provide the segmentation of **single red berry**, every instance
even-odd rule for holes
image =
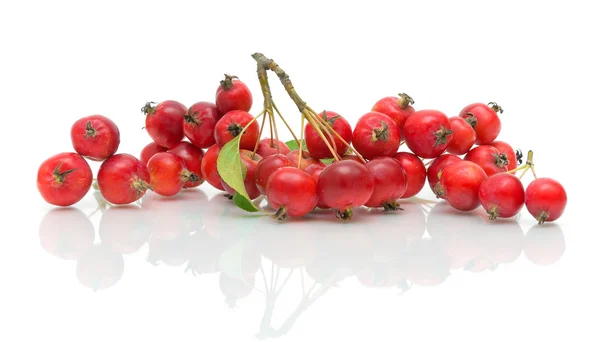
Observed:
[[[252,157],[253,152],[248,150],[240,150],[240,156],[243,163],[246,169],[246,175],[244,181],[245,189],[250,199],[254,199],[258,198],[261,194],[257,187],[255,180],[255,175],[258,164],[262,158],[260,155],[256,154]],[[227,193],[232,196],[235,195],[235,189],[231,188],[226,182],[221,179],[221,183]]]
[[[189,140],[193,144],[200,148],[208,148],[215,144],[215,137],[214,133],[216,124],[219,120],[221,116],[215,104],[208,102],[197,102],[190,107],[188,111],[184,116],[184,122],[183,126],[184,130],[184,134]]]
[[[468,211],[476,209],[480,204],[478,194],[480,185],[487,177],[485,171],[478,165],[469,161],[462,161],[449,165],[443,169],[439,183],[436,187],[436,197],[445,199],[455,210]]]
[[[155,154],[161,152],[165,152],[169,149],[160,145],[155,142],[152,142],[148,144],[142,149],[140,156],[140,159],[144,165],[147,165],[149,159]]]
[[[183,141],[174,147],[168,150],[167,152],[177,155],[183,159],[185,168],[189,171],[188,180],[184,185],[185,188],[191,188],[200,186],[204,182],[204,178],[202,177],[201,166],[205,151],[189,142]]]
[[[478,196],[483,207],[489,215],[489,219],[493,220],[497,218],[507,218],[515,216],[523,207],[525,199],[525,190],[519,178],[509,173],[503,172],[491,176],[481,183]]]
[[[383,113],[391,118],[395,122],[399,129],[401,134],[401,141],[405,140],[404,139],[402,132],[404,124],[407,118],[415,112],[415,109],[411,106],[414,104],[414,100],[406,94],[402,93],[397,97],[385,97],[376,102],[372,109],[372,111]]]
[[[266,138],[259,141],[257,150],[257,154],[261,155],[264,158],[271,155],[277,154],[281,154],[285,155],[290,152],[290,148],[283,142],[276,139]]]
[[[80,201],[88,192],[92,184],[93,175],[90,167],[86,160],[77,153],[67,152],[57,154],[43,161],[38,170],[37,179],[37,187],[44,200],[50,204],[58,206],[70,206]]]
[[[316,164],[319,165],[324,165],[320,160],[312,157],[308,151],[302,151],[302,156],[299,163],[299,156],[300,150],[295,150],[290,152],[286,156],[290,161],[293,166],[303,170],[310,165]]]
[[[225,190],[222,184],[217,168],[217,161],[220,150],[220,147],[217,145],[212,145],[206,152],[202,160],[201,165],[201,173],[203,178],[211,185],[215,188],[223,191]]]
[[[249,89],[244,82],[240,81],[236,76],[232,76],[225,74],[225,78],[220,83],[220,85],[217,89],[215,99],[216,105],[220,113],[223,115],[233,110],[250,111],[253,101],[252,95]]]
[[[362,206],[368,201],[372,194],[374,189],[374,179],[365,165],[351,160],[340,160],[342,161],[332,163],[321,172],[318,183],[318,195],[324,204],[332,208],[336,209],[336,216],[344,220],[349,220],[352,216],[352,208]]]
[[[79,154],[91,160],[98,161],[102,161],[116,153],[120,143],[120,133],[116,124],[110,119],[101,115],[92,115],[80,119],[75,122],[71,129],[71,138],[74,149]]]
[[[253,123],[245,130],[241,139],[240,140],[240,149],[253,150],[259,137],[259,126],[257,122],[252,120],[254,119],[252,115],[245,111],[237,110],[233,110],[224,115],[217,123],[215,127],[215,142],[221,147],[238,136],[251,121]]]
[[[557,181],[551,178],[537,178],[528,185],[525,194],[525,204],[530,214],[541,224],[554,221],[561,217],[565,209],[567,202],[567,195],[563,186]]]
[[[158,103],[156,106],[154,102],[148,102],[141,110],[146,116],[145,129],[156,143],[164,147],[169,148],[174,146],[183,139],[184,135],[183,122],[184,124],[184,116],[188,111],[186,107],[178,101],[168,100]]]
[[[503,109],[497,104],[491,101],[488,105],[481,103],[474,103],[467,106],[460,112],[459,116],[467,120],[467,121],[474,129],[476,133],[476,137],[475,144],[481,145],[485,144],[489,144],[495,140],[499,134],[501,129],[501,122],[497,113],[503,113]]]
[[[288,158],[282,154],[274,154],[266,157],[259,162],[256,168],[255,179],[256,184],[257,188],[261,194],[265,195],[266,193],[267,182],[274,171],[280,168],[292,165]]]
[[[464,119],[460,117],[452,117],[448,119],[450,123],[450,128],[452,131],[452,139],[448,145],[447,152],[458,155],[462,155],[467,153],[473,146],[476,139],[476,135],[475,131],[471,125]]]
[[[307,124],[305,128],[305,136],[306,146],[311,155],[315,158],[319,159],[334,158],[331,152],[312,125]],[[340,115],[332,111],[325,111],[319,115],[333,130],[339,134],[346,143],[351,144],[352,140],[352,128],[346,119],[345,119]],[[334,140],[335,146],[332,144],[331,139],[327,133],[322,129],[323,133],[330,145],[336,149],[336,153],[341,156],[347,152],[348,148],[344,143],[331,132],[330,133]]]
[[[451,154],[443,154],[437,158],[431,163],[427,169],[427,178],[429,185],[431,189],[435,194],[435,187],[439,180],[439,174],[443,169],[449,165],[462,161],[461,157]]]
[[[166,152],[161,152],[154,155],[148,162],[148,170],[150,174],[150,184],[153,191],[158,194],[164,196],[173,196],[180,192],[180,191],[188,180],[191,173],[185,168],[185,164],[182,158],[174,154]]]
[[[408,148],[416,155],[423,158],[435,158],[441,155],[447,148],[453,137],[453,132],[448,117],[442,112],[435,110],[419,110],[409,116],[405,122],[403,129],[403,134]]]
[[[518,159],[522,158],[522,155],[517,158],[517,154],[510,144],[502,141],[494,141],[488,145],[495,147],[500,153],[506,154],[508,161],[508,170],[512,170],[518,167],[518,164],[520,164],[520,160],[518,163]]]
[[[284,220],[289,216],[293,217],[304,216],[314,209],[318,202],[317,191],[317,182],[306,171],[291,167],[284,167],[276,170],[269,178],[267,186],[267,198],[272,208],[277,210],[275,217],[279,220]]]
[[[303,170],[310,174],[313,179],[318,183],[319,179],[319,177],[322,172],[326,167],[326,165],[322,164],[312,164],[308,166]],[[317,207],[321,209],[329,209],[329,207],[323,203],[321,198],[322,197],[318,196],[318,200]]]
[[[354,130],[352,140],[354,147],[358,153],[367,159],[373,159],[380,156],[394,156],[398,150],[400,143],[400,131],[394,121],[386,115],[376,112],[369,112],[361,117],[358,121]]]
[[[407,184],[407,188],[401,198],[408,198],[414,196],[420,192],[424,186],[427,175],[427,171],[421,159],[409,152],[399,152],[394,157],[402,166],[406,174]]]
[[[505,153],[500,153],[495,147],[488,145],[480,145],[468,152],[464,158],[464,160],[470,161],[475,163],[482,167],[488,176],[488,177],[498,173],[508,171],[508,158]]]
[[[366,167],[373,177],[374,183],[374,189],[369,199],[364,205],[368,207],[382,207],[387,211],[399,210],[400,206],[396,200],[402,197],[406,191],[408,185],[407,180],[406,173],[399,161],[391,157],[379,157],[369,161],[366,165]]]
[[[115,154],[103,162],[99,170],[97,179],[100,192],[105,199],[112,204],[127,204],[135,202],[143,196],[150,187],[150,175],[146,164],[129,154]]]

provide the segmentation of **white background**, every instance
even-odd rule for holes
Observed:
[[[496,101],[503,106],[501,138],[526,151],[533,148],[538,176],[551,176],[563,183],[570,197],[566,212],[556,224],[541,232],[526,211],[515,221],[488,225],[475,214],[461,217],[444,210],[427,223],[445,221],[450,232],[462,232],[445,243],[481,251],[483,271],[456,269],[438,286],[416,284],[400,297],[398,287],[368,288],[353,275],[338,283],[301,314],[282,341],[331,340],[437,340],[490,341],[559,339],[598,340],[594,311],[598,304],[597,248],[600,235],[596,219],[597,161],[599,66],[597,11],[590,1],[392,1],[371,1],[361,2],[193,1],[13,1],[0,4],[0,90],[2,125],[0,137],[4,152],[0,168],[3,236],[0,251],[3,268],[0,289],[1,340],[92,341],[198,341],[254,341],[266,306],[261,273],[256,273],[256,291],[238,301],[236,309],[227,308],[217,272],[193,277],[181,260],[176,267],[148,263],[149,245],[124,258],[124,274],[114,286],[95,292],[77,282],[75,261],[60,260],[44,250],[39,239],[42,219],[52,208],[40,198],[34,183],[38,165],[51,154],[72,150],[69,134],[71,124],[80,117],[98,113],[112,118],[119,126],[122,140],[119,151],[136,155],[149,142],[140,108],[145,102],[174,99],[188,105],[201,100],[211,101],[223,73],[235,74],[249,85],[254,95],[253,114],[262,109],[252,52],[261,52],[277,61],[289,74],[301,97],[317,110],[335,110],[354,124],[379,98],[405,92],[414,97],[416,109],[439,109],[453,117],[468,103]],[[424,229],[425,217],[415,204],[406,203],[407,210],[395,216],[361,213],[352,224],[343,226],[320,215],[304,221],[275,226],[266,218],[248,219],[206,184],[180,201],[159,205],[160,210],[115,213],[116,219],[152,220],[160,213],[167,223],[154,223],[152,229],[179,229],[176,223],[226,236],[243,237],[258,244],[266,277],[270,280],[272,260],[264,255],[303,254],[298,264],[327,265],[330,259],[317,259],[310,246],[319,242],[320,253],[353,263],[362,247],[377,258],[388,250],[380,246],[402,240],[407,228]],[[276,301],[271,325],[276,330],[301,302],[301,269],[297,268]],[[449,271],[438,247],[403,261],[415,278]],[[549,266],[536,265],[526,252],[491,271],[489,255],[507,255],[523,242],[540,249],[544,260],[561,257]],[[297,130],[300,120],[295,108],[271,73],[271,84],[276,102]],[[97,207],[92,193],[75,207],[88,215]],[[50,223],[58,227],[75,222],[73,211]],[[97,212],[89,218],[96,230],[96,244],[102,212]],[[192,254],[202,258],[208,251],[192,249]],[[419,197],[433,199],[427,187]],[[279,285],[290,269],[282,267]],[[315,281],[303,273],[307,288]]]

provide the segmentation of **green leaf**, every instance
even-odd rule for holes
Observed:
[[[331,164],[336,159],[332,158],[327,158],[329,159],[321,159],[321,162],[327,165]]]
[[[259,210],[251,201],[246,191],[244,181],[246,173],[246,169],[241,159],[239,147],[240,140],[243,134],[242,133],[222,147],[217,160],[217,169],[219,174],[223,181],[236,191],[239,196],[247,200],[248,204],[257,211]],[[244,210],[248,207],[245,203],[243,208],[239,203],[243,203],[243,201],[239,200],[234,203]]]
[[[246,211],[251,212],[258,212],[259,210],[254,204],[254,203],[245,197],[236,192],[233,197],[233,202],[240,208]]]
[[[298,150],[298,148],[299,148],[297,143],[296,140],[291,140],[285,143],[289,147],[291,151]],[[302,140],[302,146],[303,150],[307,151],[306,143],[305,140]]]

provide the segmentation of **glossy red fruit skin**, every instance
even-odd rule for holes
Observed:
[[[183,176],[186,169],[185,164],[182,158],[174,154],[167,152],[161,152],[154,155],[149,161],[147,166],[150,174],[150,184],[154,192],[163,196],[173,196],[180,192],[186,181],[185,177]]]
[[[399,161],[392,157],[379,157],[369,161],[365,166],[373,176],[374,184],[374,189],[369,199],[364,205],[372,208],[398,205],[395,201],[403,196],[408,186],[407,181],[406,173]]]
[[[42,162],[38,170],[37,177],[37,187],[43,199],[50,204],[58,206],[70,206],[80,201],[87,193],[91,186],[93,177],[91,169],[89,165],[85,159],[77,153],[67,152],[57,154],[49,158]],[[70,172],[67,171],[74,170]]]
[[[463,161],[444,167],[440,180],[438,196],[444,199],[454,208],[461,211],[470,211],[476,209],[480,204],[478,194],[480,185],[487,177],[485,171],[478,165],[469,161]]]
[[[406,174],[407,184],[407,188],[403,195],[399,198],[408,198],[414,196],[420,192],[424,186],[427,175],[427,171],[421,159],[412,153],[408,152],[399,152],[394,157],[401,165]]]
[[[152,142],[148,144],[142,149],[140,156],[140,160],[146,165],[147,165],[149,159],[155,154],[161,152],[165,152],[169,149],[167,148],[157,144],[156,142]]]
[[[224,115],[217,123],[215,127],[215,141],[221,148],[227,143],[237,137],[243,128],[247,126],[253,119],[252,115],[245,111],[237,110],[233,110]],[[259,125],[255,120],[247,129],[244,133],[243,137],[240,140],[240,149],[253,150],[259,137]]]
[[[220,86],[217,88],[215,96],[215,102],[219,112],[223,115],[233,110],[250,111],[253,101],[252,94],[246,84],[238,79],[232,79],[230,76],[226,75]]]
[[[281,154],[274,154],[266,157],[261,160],[257,165],[255,175],[255,181],[257,188],[261,194],[266,195],[267,182],[274,171],[282,167],[291,166],[291,162],[289,160],[285,155]]]
[[[525,199],[525,190],[519,178],[506,172],[493,175],[482,182],[479,188],[478,197],[483,207],[490,216],[490,219],[495,219],[496,217],[505,218],[509,218],[515,216],[523,207]]]
[[[314,179],[318,185],[319,177],[322,172],[326,167],[326,165],[322,164],[323,165],[317,164],[313,164],[308,166],[303,170],[310,174],[313,179]],[[317,195],[318,199],[317,207],[321,209],[329,209],[331,208],[324,204],[319,196],[318,197]]]
[[[120,133],[116,124],[110,119],[101,115],[91,115],[78,120],[72,125],[71,132],[71,140],[74,148],[77,153],[91,160],[98,161],[102,161],[116,153],[120,143]]]
[[[147,167],[145,163],[130,154],[121,153],[112,156],[103,162],[98,172],[97,179],[100,192],[107,201],[113,204],[127,204],[135,202],[145,194],[150,182],[150,175]]]
[[[258,154],[265,158],[271,155],[280,154],[286,155],[291,151],[289,147],[283,142],[276,139],[270,140],[272,138],[266,138],[259,141],[257,150],[257,154]],[[279,151],[277,150],[277,146],[279,147]],[[271,141],[274,143],[271,146]]]
[[[247,150],[243,151],[240,151],[241,160],[244,164],[246,168],[246,176],[244,180],[245,188],[248,195],[250,199],[254,199],[258,198],[261,194],[257,187],[255,180],[255,176],[257,167],[262,157],[257,154],[253,160],[252,156],[251,158],[252,152]],[[234,196],[236,191],[232,188],[225,182],[221,178],[221,183],[227,193]]]
[[[276,210],[285,207],[287,215],[293,217],[304,216],[314,209],[318,202],[317,191],[317,183],[310,174],[303,170],[288,166],[278,169],[269,177],[266,196],[272,208]]]
[[[537,178],[528,185],[525,194],[525,204],[529,213],[541,223],[554,221],[561,217],[566,207],[567,201],[567,196],[566,191],[562,185],[554,179],[545,177],[546,178]]]
[[[305,128],[305,139],[307,149],[314,158],[321,159],[333,158],[332,154],[325,143],[320,137],[316,130],[308,123]],[[334,131],[338,133],[348,144],[352,143],[353,134],[351,125],[349,124],[347,120],[337,113],[332,111],[324,111],[323,113],[317,114],[325,121],[327,121]],[[343,142],[332,133],[330,132],[334,140],[337,154],[341,156],[347,152],[348,148]],[[327,134],[323,132],[327,138],[329,143],[331,144],[331,140]]]
[[[146,121],[145,126],[146,130],[152,139],[158,144],[169,149],[174,146],[183,139],[184,135],[183,122],[184,124],[184,116],[188,110],[184,105],[179,102],[172,100],[166,100],[153,107],[151,103],[147,103],[142,109],[146,116]]]
[[[507,154],[506,155],[508,159],[508,170],[512,170],[518,167],[517,159],[515,151],[512,147],[512,146],[505,142],[496,140],[489,144],[489,145],[494,147],[501,153]]]
[[[186,116],[184,116],[184,135],[188,138],[191,143],[200,148],[208,148],[216,143],[214,134],[216,123],[220,120],[221,116],[215,104],[210,102],[196,102],[189,109]]]
[[[303,150],[302,154],[302,158],[300,162],[299,168],[303,170],[310,165],[316,164],[319,165],[325,165],[318,159],[312,157],[309,152]],[[299,150],[295,150],[290,152],[286,155],[286,156],[294,167],[298,167],[299,161],[298,163],[299,157]]]
[[[435,185],[440,181],[438,176],[439,172],[449,165],[462,161],[461,157],[451,154],[443,154],[437,158],[431,163],[427,169],[427,179],[430,187],[432,191],[434,191]]]
[[[365,165],[352,160],[342,160],[329,165],[320,173],[318,184],[318,196],[326,206],[342,211],[355,207],[364,205],[369,199],[373,192],[375,184],[373,177],[368,170]]]
[[[182,141],[174,147],[168,150],[167,152],[174,154],[182,158],[186,169],[193,174],[189,176],[189,180],[184,185],[185,188],[192,188],[200,186],[204,181],[201,170],[202,160],[204,156],[204,151],[190,142]]]
[[[220,152],[220,148],[218,145],[214,145],[206,151],[201,163],[201,173],[203,178],[211,185],[215,188],[219,190],[224,191],[225,189],[221,183],[221,179],[218,173],[217,166],[217,162],[218,156]]]
[[[497,149],[492,146],[488,145],[481,145],[474,148],[465,155],[464,160],[470,161],[475,163],[482,167],[488,176],[488,177],[498,173],[508,171],[508,160],[506,156],[501,154]]]
[[[449,119],[443,112],[435,110],[419,110],[407,118],[403,127],[403,134],[407,147],[416,155],[423,158],[435,158],[441,155],[447,148],[453,137],[451,131],[451,127]]]
[[[400,131],[397,125],[391,118],[384,114],[376,112],[370,112],[363,115],[358,121],[355,127],[352,138],[353,145],[357,152],[365,158],[369,160],[381,156],[393,156],[397,153],[400,143]],[[377,138],[378,130],[387,132],[387,136],[384,134]]]
[[[353,160],[362,164],[364,164],[360,158],[356,155],[352,154],[347,154],[341,157],[342,160]]]
[[[495,110],[483,103],[473,103],[462,109],[459,116],[465,119],[472,117],[476,118],[476,123],[473,127],[476,133],[476,137],[475,144],[481,145],[485,144],[489,144],[495,140],[499,134],[501,129],[501,122],[499,117]]]
[[[395,122],[399,129],[401,134],[401,141],[405,140],[404,139],[402,132],[404,124],[407,118],[415,112],[415,109],[408,103],[406,98],[400,97],[391,96],[389,97],[385,97],[376,102],[374,106],[372,107],[372,111],[379,112],[388,116]]]
[[[453,138],[448,145],[447,152],[458,155],[463,155],[467,153],[472,148],[474,144],[476,139],[476,135],[475,131],[467,121],[460,117],[450,117],[449,120]]]

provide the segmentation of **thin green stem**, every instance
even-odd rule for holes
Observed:
[[[259,137],[256,142],[255,145],[252,156],[252,160],[255,157],[257,149],[259,145],[260,139],[262,136],[264,128],[266,121],[267,116],[263,116],[263,120],[261,124],[261,127],[259,133]]]
[[[332,129],[332,127],[325,121],[317,115],[316,114],[316,112],[309,107],[308,106],[308,110],[315,114],[317,117],[317,120],[322,120],[324,125],[329,129],[330,129],[333,134],[352,152],[364,163],[366,164],[366,161],[359,152],[358,152],[347,142],[339,135],[339,133]]]
[[[303,149],[303,148],[301,144],[297,145],[299,146],[298,151],[299,151],[298,156],[298,163],[297,167],[300,168],[302,159]],[[301,136],[300,140],[301,142],[304,138],[304,130],[305,120],[305,116],[303,115],[301,119]]]
[[[325,136],[320,127],[316,122],[314,117],[311,117],[311,113],[307,110],[306,109],[303,113],[303,118],[306,117],[306,118],[317,133],[320,137],[325,143],[327,147],[330,151],[335,161],[339,161],[341,159],[340,158],[329,142],[327,138]]]
[[[292,129],[283,116],[277,107],[275,103],[272,103],[273,107],[275,111],[282,120],[291,134],[298,145],[298,146],[302,146],[301,142],[299,140]]]

